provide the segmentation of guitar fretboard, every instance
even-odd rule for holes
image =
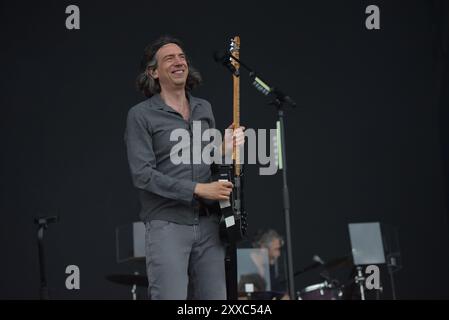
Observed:
[[[234,130],[240,127],[240,77],[234,74],[233,77],[233,120]],[[233,144],[233,158],[235,166],[235,175],[240,176],[241,169],[240,162],[240,152],[239,147]],[[240,37],[236,36],[233,40],[234,47],[232,51],[231,50],[232,55],[238,59],[241,57],[239,53],[240,49]],[[236,70],[238,71],[240,66],[239,63],[233,60],[232,63]]]

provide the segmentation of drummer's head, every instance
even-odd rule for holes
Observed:
[[[256,234],[254,238],[253,246],[257,248],[267,248],[268,252],[270,264],[274,264],[275,261],[280,257],[281,253],[281,249],[284,243],[283,239],[273,228],[268,230],[259,230]]]

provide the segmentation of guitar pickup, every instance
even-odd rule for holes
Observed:
[[[235,225],[235,219],[233,215],[226,217],[225,220],[225,224],[226,228],[229,228]]]

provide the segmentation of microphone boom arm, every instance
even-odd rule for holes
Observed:
[[[220,59],[215,55],[215,61],[221,61],[223,65],[227,67],[229,71],[237,76],[241,75],[236,73],[235,69],[230,62],[226,62],[228,58],[233,60],[240,64],[240,66],[247,70],[249,73],[250,79],[253,81],[252,84],[257,90],[266,96],[270,95],[270,94],[274,96],[277,103],[281,102],[285,102],[289,104],[293,107],[297,106],[296,102],[287,95],[277,88],[273,87],[268,84],[257,75],[258,74],[242,61],[229,53]]]

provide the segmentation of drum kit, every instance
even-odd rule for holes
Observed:
[[[324,281],[306,286],[297,292],[296,300],[344,300],[348,299],[348,291],[353,283],[352,279],[349,281],[342,284],[337,280],[330,277],[329,271],[342,267],[349,266],[353,267],[351,257],[347,256],[335,259],[325,263],[317,256],[313,256],[314,263],[298,271],[294,275],[296,276],[301,275],[308,271],[320,269],[325,270],[319,274]],[[148,288],[148,280],[146,276],[135,272],[135,274],[115,274],[107,275],[106,279],[114,283],[131,287],[132,289],[133,298],[136,299],[136,291],[137,287]],[[282,294],[276,294],[272,292],[259,292],[254,294],[250,299],[256,299],[260,300],[267,299],[281,299]]]
[[[319,271],[321,282],[313,283],[296,292],[295,299],[302,300],[336,300],[359,299],[354,295],[356,284],[354,281],[354,267],[352,255],[348,255],[324,262],[318,255],[313,256],[313,263],[295,272],[293,277],[302,276],[311,271]],[[117,262],[121,264],[125,263],[131,264],[134,270],[134,274],[111,274],[106,276],[106,279],[114,283],[130,287],[133,299],[137,299],[137,292],[138,288],[148,288],[148,282],[145,267],[145,253],[144,242],[145,228],[143,223],[137,222],[130,225],[119,226],[116,231]],[[278,291],[263,291],[248,293],[239,292],[239,299],[277,300],[285,298],[285,292]],[[339,281],[331,276],[331,274],[345,267],[350,267],[352,271],[348,281]],[[280,282],[282,287],[286,285],[286,280]],[[139,273],[136,270],[144,271]]]

